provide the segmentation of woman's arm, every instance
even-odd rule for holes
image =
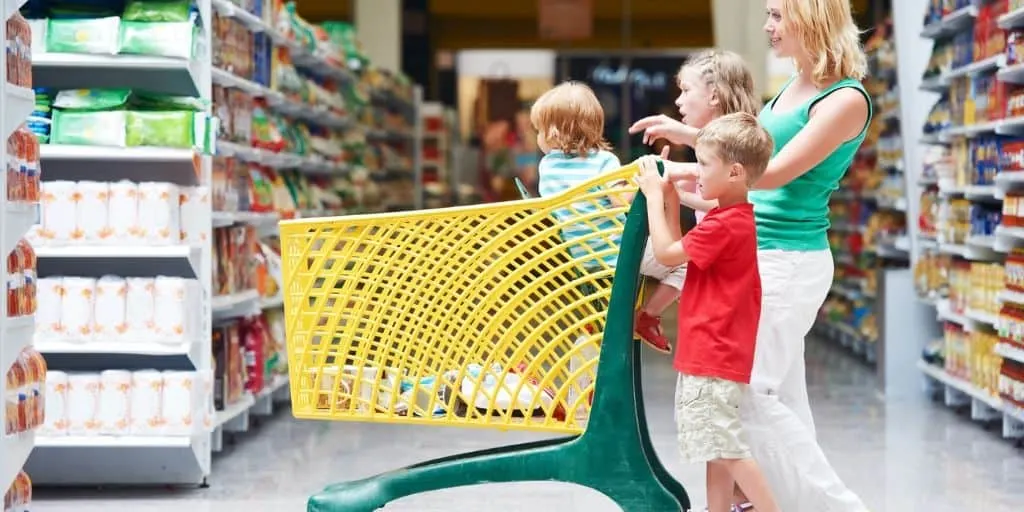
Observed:
[[[757,189],[773,189],[782,187],[810,170],[823,161],[845,142],[857,136],[863,129],[868,119],[868,105],[865,96],[858,90],[851,88],[844,88],[831,93],[815,105],[808,122],[770,161],[766,170],[760,180],[753,187]]]

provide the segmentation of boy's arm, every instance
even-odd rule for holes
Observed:
[[[669,204],[676,203],[675,214],[675,226],[667,218],[673,215],[666,211],[666,194],[658,192],[647,195],[648,214],[651,244],[656,260],[666,266],[675,267],[685,264],[690,258],[685,249],[678,219],[678,202],[669,200]]]

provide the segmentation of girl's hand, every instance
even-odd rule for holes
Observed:
[[[665,163],[666,169],[665,176],[667,180],[673,183],[684,183],[691,182],[695,188],[695,183],[699,176],[698,171],[695,164],[666,161]]]
[[[643,143],[651,145],[658,139],[664,139],[673,144],[693,146],[696,140],[697,129],[665,115],[656,115],[643,118],[635,122],[628,130],[631,135],[644,131]]]

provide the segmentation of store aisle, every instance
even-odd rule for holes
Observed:
[[[1024,500],[1024,456],[1010,444],[945,408],[920,401],[907,404],[884,404],[876,394],[874,372],[824,340],[809,343],[810,379],[819,435],[826,450],[840,472],[876,512],[1018,511]],[[216,458],[211,488],[202,490],[78,491],[39,489],[33,512],[214,512],[303,511],[306,496],[331,482],[360,477],[428,458],[527,439],[528,435],[382,425],[300,422],[282,414],[261,426],[262,431],[242,438],[224,454]],[[584,489],[554,484],[522,484],[445,491],[396,503],[386,510],[408,512],[617,511],[608,499]],[[668,359],[648,353],[646,364],[647,395],[656,447],[674,473],[688,486],[695,504],[704,505],[702,469],[675,464],[671,405],[674,376]]]

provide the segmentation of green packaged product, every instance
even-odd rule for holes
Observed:
[[[53,108],[58,109],[80,111],[99,111],[119,109],[126,107],[132,92],[128,89],[76,89],[60,91],[53,102]]]
[[[121,23],[120,38],[121,53],[189,59],[194,56],[197,28],[192,22],[126,22]]]
[[[120,17],[106,17],[94,19],[50,19],[46,33],[46,51],[60,53],[117,54],[119,50],[119,33]]]
[[[174,96],[162,94],[151,93],[143,91],[133,91],[131,102],[133,109],[142,110],[189,110],[198,112],[203,111],[210,105],[210,101],[199,98],[184,96]]]
[[[179,0],[130,0],[126,5],[123,15],[124,21],[143,22],[185,22],[190,20],[191,2]]]
[[[51,143],[56,144],[110,146],[125,147],[125,134],[126,112],[121,110],[92,112],[85,111],[81,112],[76,111],[56,110],[53,115],[53,122],[51,130]]]
[[[194,113],[189,111],[128,111],[126,117],[126,145],[130,147],[141,146],[178,148],[191,149],[195,144]]]

